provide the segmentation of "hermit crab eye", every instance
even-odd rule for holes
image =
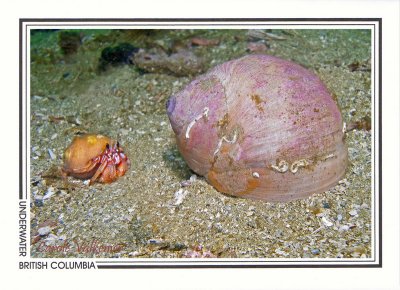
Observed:
[[[119,141],[117,141],[116,146],[118,149],[120,146]]]
[[[109,144],[107,142],[106,147],[106,149],[109,150],[110,148]]]

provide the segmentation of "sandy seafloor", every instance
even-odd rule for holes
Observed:
[[[64,56],[57,44],[57,32],[37,33],[32,38],[30,121],[31,145],[30,149],[31,249],[31,257],[175,258],[186,257],[257,258],[371,258],[372,229],[371,194],[371,132],[361,128],[348,132],[346,137],[349,153],[349,165],[344,179],[328,191],[305,199],[284,203],[271,203],[231,197],[218,192],[200,176],[191,182],[184,182],[194,175],[179,154],[165,108],[167,98],[187,85],[193,77],[179,77],[163,73],[141,73],[132,64],[112,67],[101,73],[96,70],[102,48],[127,41],[138,47],[157,45],[170,48],[176,39],[187,44],[193,36],[219,40],[219,44],[212,46],[200,46],[193,49],[206,60],[206,68],[251,53],[246,49],[250,40],[246,30],[165,30],[151,33],[144,37],[139,33],[116,31],[83,31],[83,42],[76,54]],[[346,124],[371,116],[370,32],[365,30],[274,30],[269,32],[286,40],[264,40],[268,47],[265,53],[292,60],[308,68],[320,77],[337,100]],[[85,185],[83,181],[68,177],[68,184],[59,177],[58,168],[62,166],[63,152],[75,135],[85,132],[103,134],[119,140],[133,164],[125,176],[110,184]],[[178,203],[175,193],[181,189],[187,195]]]

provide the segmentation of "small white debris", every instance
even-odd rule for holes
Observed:
[[[56,133],[54,133],[51,137],[50,139],[53,140],[57,138],[58,134]]]
[[[185,180],[181,182],[180,181],[180,185],[183,187],[185,187],[189,186],[197,180],[197,175],[193,174],[190,178],[189,180]]]
[[[128,253],[129,257],[135,257],[141,254],[137,251],[135,251],[133,252]]]
[[[61,213],[58,218],[58,220],[62,225],[64,222],[64,213]]]
[[[320,252],[320,250],[318,249],[312,249],[311,252],[313,255],[318,255]]]
[[[329,227],[333,226],[333,223],[328,219],[324,216],[323,215],[322,220],[323,224],[327,227]]]
[[[160,126],[164,126],[167,125],[167,122],[163,121],[161,123],[160,121]]]
[[[51,159],[54,160],[56,159],[56,156],[53,151],[49,148],[48,151],[48,153]]]
[[[250,216],[254,215],[254,211],[249,211],[245,214],[248,216]]]
[[[260,176],[258,172],[253,172],[252,175],[254,178],[259,178]]]
[[[284,251],[279,248],[275,250],[275,253],[279,255],[286,256],[287,256],[290,254]]]
[[[354,209],[352,210],[348,213],[352,216],[356,216],[358,214],[357,210]]]
[[[53,195],[55,194],[54,188],[50,186],[47,191],[43,197],[43,200],[47,200],[48,199]]]
[[[185,180],[181,182],[180,181],[180,185],[183,187],[186,187],[191,185],[191,184],[190,180]]]
[[[318,232],[324,228],[323,226],[322,226],[318,228],[311,233],[312,234],[314,234]]]
[[[351,228],[347,225],[342,225],[341,227],[340,225],[339,232],[347,231]]]
[[[146,133],[146,131],[140,130],[136,130],[136,133],[142,135]]]
[[[84,186],[85,185],[89,185],[90,183],[90,179],[83,181]]]
[[[177,206],[183,203],[184,198],[185,198],[188,193],[188,191],[181,188],[182,189],[179,189],[176,193],[175,191],[174,196],[175,202],[174,200],[174,205]]]
[[[51,230],[52,229],[48,226],[43,227],[38,229],[38,234],[41,236],[45,236],[49,234]]]
[[[338,195],[345,194],[346,192],[346,186],[342,184],[339,184],[335,186],[334,189],[335,189],[334,193]]]

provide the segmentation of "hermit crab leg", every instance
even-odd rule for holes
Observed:
[[[101,158],[100,159],[98,162],[100,161],[100,165],[98,169],[97,169],[95,173],[92,177],[89,182],[89,185],[93,184],[104,170],[108,163],[107,157],[106,157],[109,152],[110,148],[110,146],[107,142],[106,147],[106,148],[103,154],[97,157],[97,158]]]
[[[96,171],[94,175],[92,177],[89,182],[89,185],[93,184],[104,170],[106,168],[108,161],[107,163],[107,159],[103,160],[99,167]]]

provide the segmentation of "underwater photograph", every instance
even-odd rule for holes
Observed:
[[[28,45],[29,87],[29,166],[30,254],[31,258],[165,258],[225,260],[234,259],[270,260],[295,259],[313,260],[328,259],[336,261],[374,259],[375,228],[374,197],[374,133],[373,50],[371,29],[355,28],[332,29],[321,26],[317,29],[282,28],[218,29],[209,28],[177,29],[121,29],[117,28],[91,29],[57,28],[52,29],[30,28]]]

